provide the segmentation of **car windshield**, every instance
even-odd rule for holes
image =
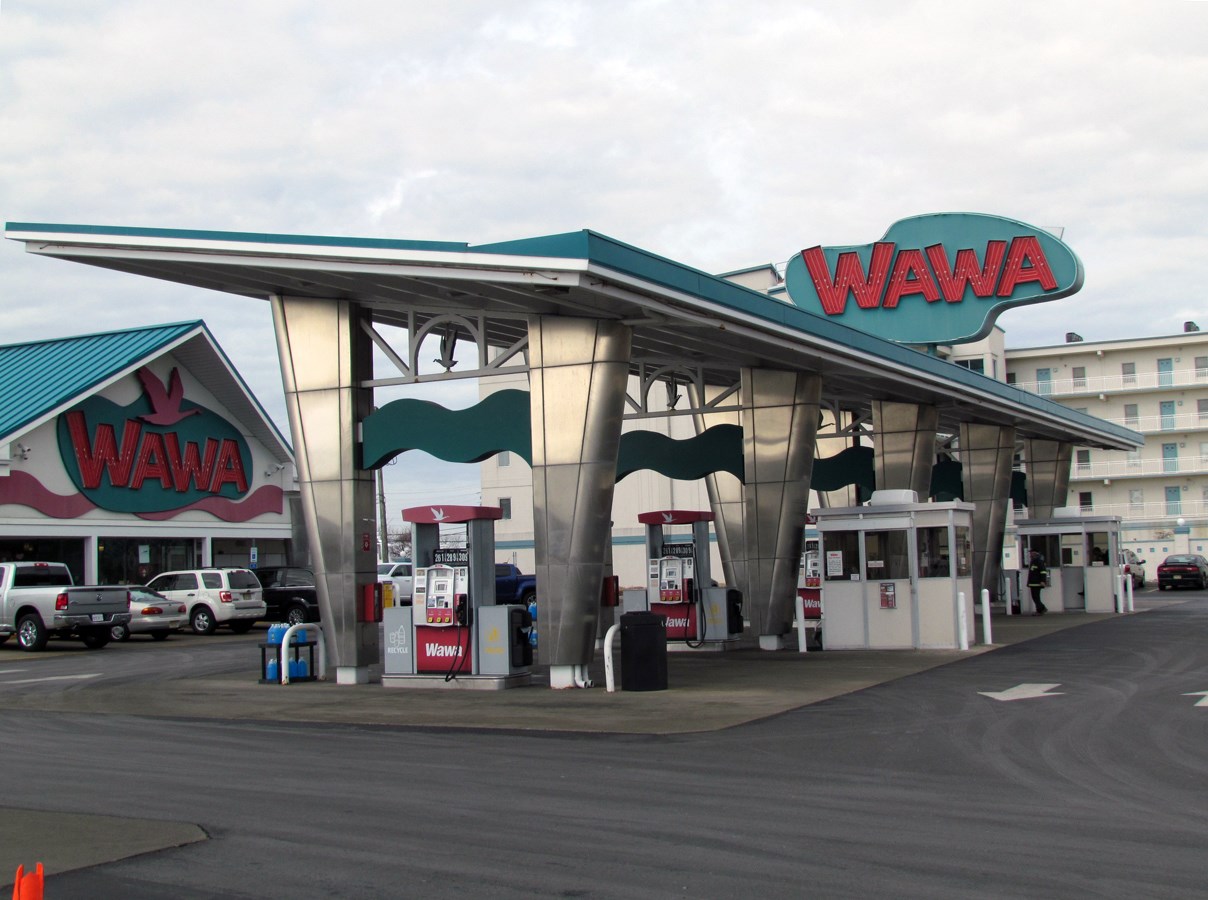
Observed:
[[[393,568],[394,568],[394,564],[379,564],[377,570],[377,575],[390,575]]]
[[[1165,561],[1166,564],[1186,565],[1191,565],[1195,563],[1195,557],[1191,556],[1170,556]]]

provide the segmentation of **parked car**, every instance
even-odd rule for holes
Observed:
[[[1134,551],[1125,549],[1120,552],[1124,574],[1131,577],[1135,590],[1144,586],[1146,579],[1146,560],[1140,559]]]
[[[522,604],[527,605],[536,598],[536,576],[523,574],[515,565],[508,563],[495,563],[495,581],[496,603],[500,605],[509,604]]]
[[[1188,586],[1203,590],[1208,584],[1208,559],[1201,555],[1191,554],[1169,555],[1157,568],[1159,588],[1165,590],[1177,587]]]
[[[309,569],[290,566],[266,567],[255,570],[261,584],[266,608],[265,618],[271,622],[287,623],[291,625],[320,621],[320,614],[313,572]]]
[[[250,631],[256,621],[265,617],[265,606],[260,582],[251,570],[240,568],[209,568],[166,572],[153,578],[147,587],[171,600],[182,602],[187,606],[188,623],[196,634],[212,634],[219,625],[228,625],[237,635]]]
[[[183,602],[171,600],[158,593],[140,585],[131,585],[126,587],[130,595],[130,622],[111,625],[110,634],[113,641],[127,641],[132,634],[147,634],[157,641],[166,640],[172,632],[179,631],[187,621],[187,608]]]
[[[409,561],[403,562],[379,563],[377,571],[377,581],[382,582],[392,582],[394,586],[394,599],[397,604],[408,605],[412,603],[413,589],[413,564]]]

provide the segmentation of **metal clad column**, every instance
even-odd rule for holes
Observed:
[[[743,522],[743,484],[728,472],[714,472],[704,478],[714,520],[714,527],[726,585],[747,596],[745,545]],[[692,417],[697,435],[716,425],[741,425],[741,412],[737,409],[718,412],[697,413]],[[724,391],[724,387],[706,386],[704,396],[698,399],[698,407],[702,408]]]
[[[1029,519],[1051,519],[1054,509],[1066,506],[1074,445],[1064,442],[1028,438],[1025,442],[1024,457],[1026,468]]]
[[[960,455],[964,500],[974,504],[972,541],[974,548],[973,573],[975,595],[979,597],[982,589],[988,589],[992,596],[997,596],[1007,515],[1010,501],[1011,478],[1016,432],[1014,427],[964,423],[960,427]]]
[[[820,375],[747,368],[742,370],[742,407],[745,485],[744,490],[748,602],[749,616],[764,649],[779,649],[791,627],[809,491],[819,417],[822,381]]]
[[[631,329],[613,321],[542,317],[529,319],[529,347],[535,561],[539,598],[541,652],[551,667],[551,688],[574,687],[579,680],[576,670],[589,664],[593,655],[602,579],[610,532],[612,504],[631,345]]]
[[[874,459],[876,486],[878,490],[910,490],[915,492],[920,502],[926,502],[930,495],[932,472],[935,461],[936,435],[939,418],[937,408],[928,405],[883,401],[872,401],[874,435]]]
[[[357,621],[358,584],[376,583],[374,479],[372,473],[359,469],[356,441],[358,424],[371,410],[372,391],[358,386],[372,376],[371,344],[359,324],[368,315],[355,304],[337,301],[273,297],[271,302],[287,406],[296,457],[302,507],[311,550],[318,599],[331,662],[335,668],[337,684],[367,683],[369,666],[380,662],[378,624]]]

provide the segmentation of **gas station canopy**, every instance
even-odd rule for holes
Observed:
[[[931,405],[939,411],[939,431],[955,434],[962,422],[1015,427],[1019,436],[1107,449],[1131,449],[1143,443],[1136,433],[907,347],[866,334],[780,300],[588,230],[488,244],[8,222],[5,237],[24,243],[28,252],[256,299],[278,296],[352,301],[370,311],[375,324],[414,329],[437,317],[458,314],[477,320],[490,347],[511,348],[525,341],[529,316],[568,316],[617,320],[632,328],[632,366],[682,365],[696,368],[705,384],[732,385],[742,367],[820,372],[825,401],[847,410],[866,410],[873,399]]]

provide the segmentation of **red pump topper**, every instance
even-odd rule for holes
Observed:
[[[383,618],[382,584],[377,582],[370,584],[360,584],[360,594],[358,606],[358,621],[364,623],[380,623]]]

